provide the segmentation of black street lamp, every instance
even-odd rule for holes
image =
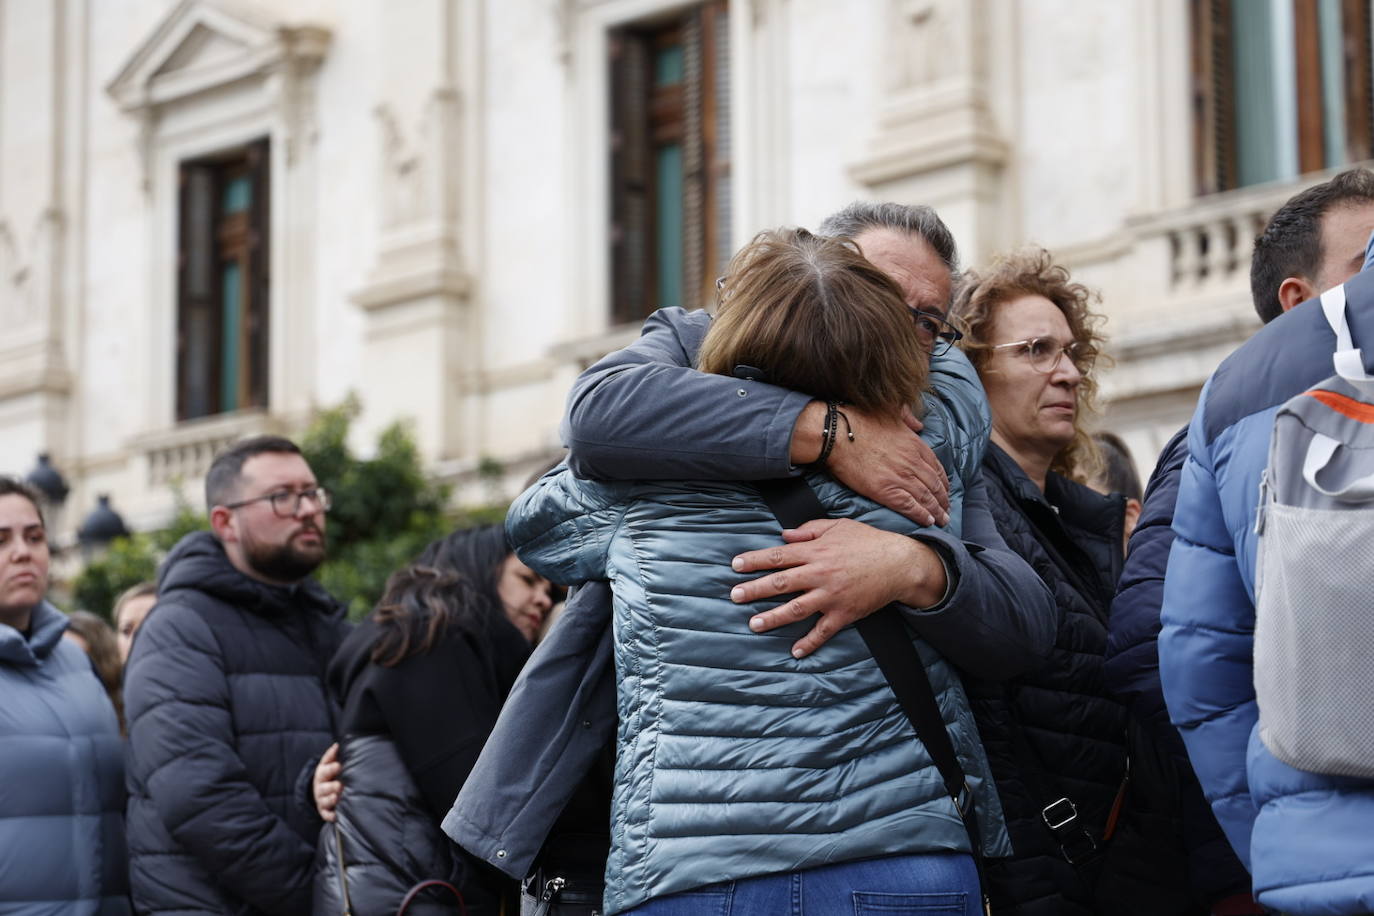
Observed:
[[[78,540],[83,548],[97,548],[102,547],[119,537],[128,537],[130,533],[121,517],[110,505],[110,498],[108,494],[98,494],[98,505],[87,515],[78,530]]]
[[[61,474],[50,462],[50,455],[45,452],[37,455],[37,465],[25,476],[25,482],[40,491],[51,505],[58,509],[64,503],[69,492],[69,486]]]

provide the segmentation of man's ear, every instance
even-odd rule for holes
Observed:
[[[1286,312],[1305,301],[1317,297],[1320,293],[1305,278],[1297,277],[1289,277],[1282,282],[1278,291],[1278,298],[1282,311]]]
[[[1125,509],[1125,522],[1124,526],[1128,537],[1137,525],[1142,509],[1142,502],[1134,498],[1127,498]]]
[[[223,543],[229,543],[237,540],[237,534],[235,520],[232,510],[222,506],[216,506],[210,512],[209,519],[211,528],[216,537]]]
[[[1130,538],[1137,525],[1142,509],[1142,502],[1137,499],[1128,497],[1126,501],[1123,528],[1123,552],[1128,553],[1128,547]]]

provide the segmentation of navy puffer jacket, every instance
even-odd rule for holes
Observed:
[[[68,619],[46,602],[34,610],[28,638],[12,627],[0,625],[0,914],[50,914],[54,916],[119,916],[130,913],[123,832],[123,767],[121,742],[114,710],[85,653],[62,637]]]
[[[308,764],[333,742],[335,712],[323,684],[327,664],[347,632],[342,607],[312,580],[290,588],[274,587],[249,578],[233,568],[218,541],[207,531],[188,535],[173,550],[161,572],[158,601],[137,635],[127,671],[125,693],[129,727],[128,780],[128,832],[134,905],[143,913],[297,914],[310,912],[315,842],[320,827],[300,782],[309,780]]]
[[[1188,882],[1194,896],[1206,904],[1250,890],[1249,874],[1231,848],[1204,797],[1181,737],[1169,720],[1160,679],[1158,641],[1165,575],[1174,533],[1172,527],[1182,469],[1188,455],[1185,426],[1166,445],[1147,486],[1142,511],[1135,530],[1112,609],[1104,671],[1109,689],[1127,704],[1132,716],[1144,726],[1170,772],[1182,841],[1187,850]]]

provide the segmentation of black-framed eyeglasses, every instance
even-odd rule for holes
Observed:
[[[942,315],[913,307],[909,307],[921,344],[929,350],[932,356],[938,356],[947,352],[952,345],[963,337],[963,333],[958,330]]]
[[[1067,355],[1070,361],[1080,373],[1085,373],[1092,367],[1093,359],[1086,346],[1077,340],[1064,345],[1051,337],[1037,337],[990,346],[989,350],[1013,350],[1014,355],[1027,358],[1035,370],[1047,374],[1053,372],[1060,362],[1062,356]]]
[[[280,518],[291,518],[299,515],[303,501],[308,499],[322,512],[328,512],[332,504],[332,499],[328,491],[320,486],[299,491],[286,489],[225,505],[227,509],[237,509],[257,502],[266,501],[270,503],[273,513]]]

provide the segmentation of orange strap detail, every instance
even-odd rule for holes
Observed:
[[[1335,392],[1321,389],[1313,389],[1306,393],[1331,409],[1347,417],[1363,423],[1374,423],[1374,406]]]

